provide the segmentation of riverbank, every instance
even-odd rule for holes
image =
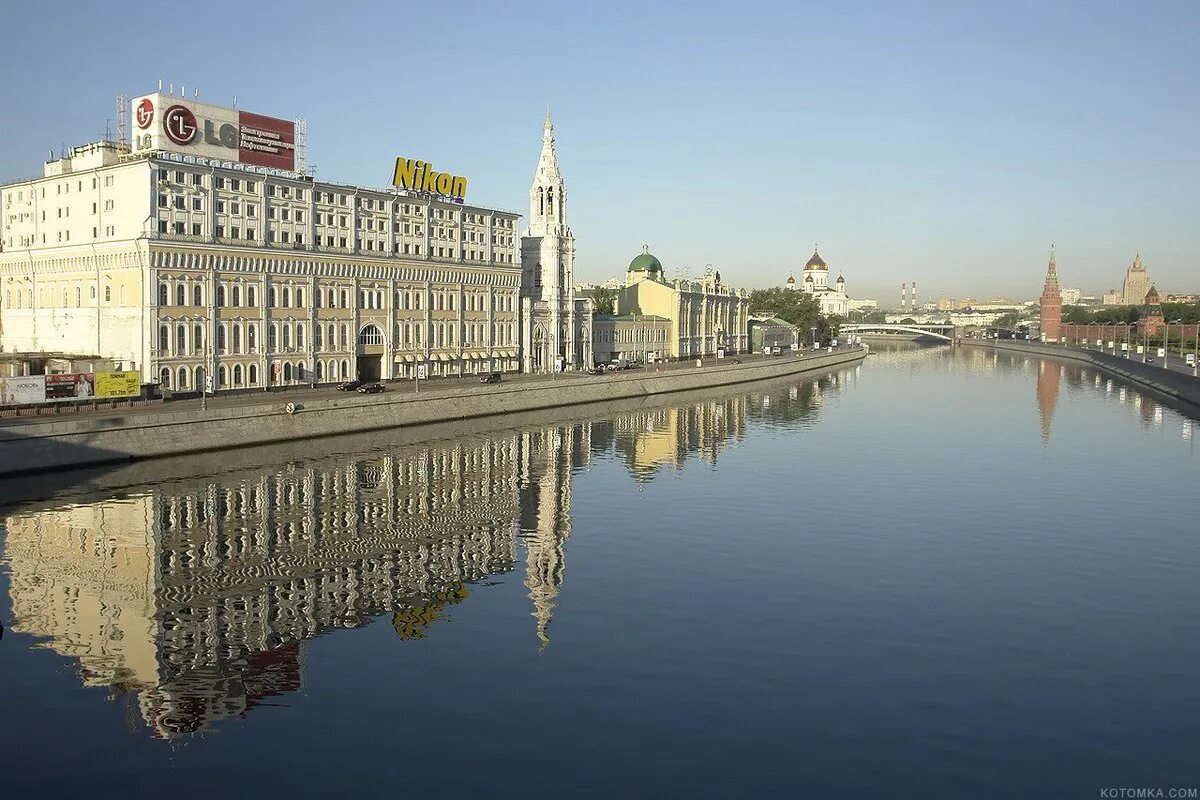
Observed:
[[[844,348],[828,352],[770,358],[747,356],[740,365],[729,361],[709,362],[700,367],[655,371],[651,368],[603,375],[563,374],[553,380],[505,383],[444,391],[411,392],[404,383],[381,395],[334,395],[296,401],[286,397],[265,397],[264,402],[203,410],[173,411],[166,409],[123,415],[97,415],[43,423],[30,422],[0,426],[0,475],[26,474],[126,462],[144,459],[463,420],[734,385],[821,370],[861,360],[867,352],[862,348]]]
[[[1159,399],[1169,403],[1192,416],[1200,415],[1200,380],[1190,375],[1165,369],[1159,366],[1091,350],[1070,348],[1036,342],[1024,342],[1004,340],[986,340],[965,338],[960,340],[961,345],[988,348],[1090,364],[1106,374],[1133,385]]]

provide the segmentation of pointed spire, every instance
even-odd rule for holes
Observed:
[[[551,115],[550,107],[548,104],[543,130],[543,141],[549,143],[553,143],[553,125]]]

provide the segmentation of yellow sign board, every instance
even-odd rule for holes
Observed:
[[[135,396],[140,395],[141,378],[140,371],[126,371],[122,372],[95,372],[95,398],[109,398]]]
[[[393,182],[395,186],[415,191],[437,194],[462,200],[465,196],[467,185],[467,178],[462,176],[454,176],[448,173],[434,171],[430,163],[398,157],[396,161],[393,178]]]

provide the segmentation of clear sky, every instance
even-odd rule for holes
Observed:
[[[730,283],[751,286],[779,285],[808,259],[814,241],[854,296],[896,301],[901,281],[918,281],[922,296],[1037,296],[1052,241],[1064,285],[1098,291],[1117,285],[1138,247],[1161,291],[1200,291],[1200,2],[799,2],[315,3],[179,4],[41,3],[0,1],[0,179],[36,175],[48,149],[95,139],[113,116],[113,96],[153,91],[159,79],[201,90],[201,99],[278,116],[308,118],[310,160],[321,179],[386,186],[395,156],[418,157],[471,180],[468,201],[525,212],[546,104],[551,104],[578,249],[577,282],[616,276],[647,240],[671,273],[698,272],[711,262]]]

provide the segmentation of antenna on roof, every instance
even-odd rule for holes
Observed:
[[[185,85],[181,83],[181,87],[180,96],[181,97],[186,99],[186,87]]]
[[[199,96],[199,89],[195,87],[194,92],[194,99],[198,100]]]
[[[237,109],[237,97],[235,94],[233,97],[233,107]]]
[[[174,95],[174,85],[172,81],[169,85],[169,94]]]

